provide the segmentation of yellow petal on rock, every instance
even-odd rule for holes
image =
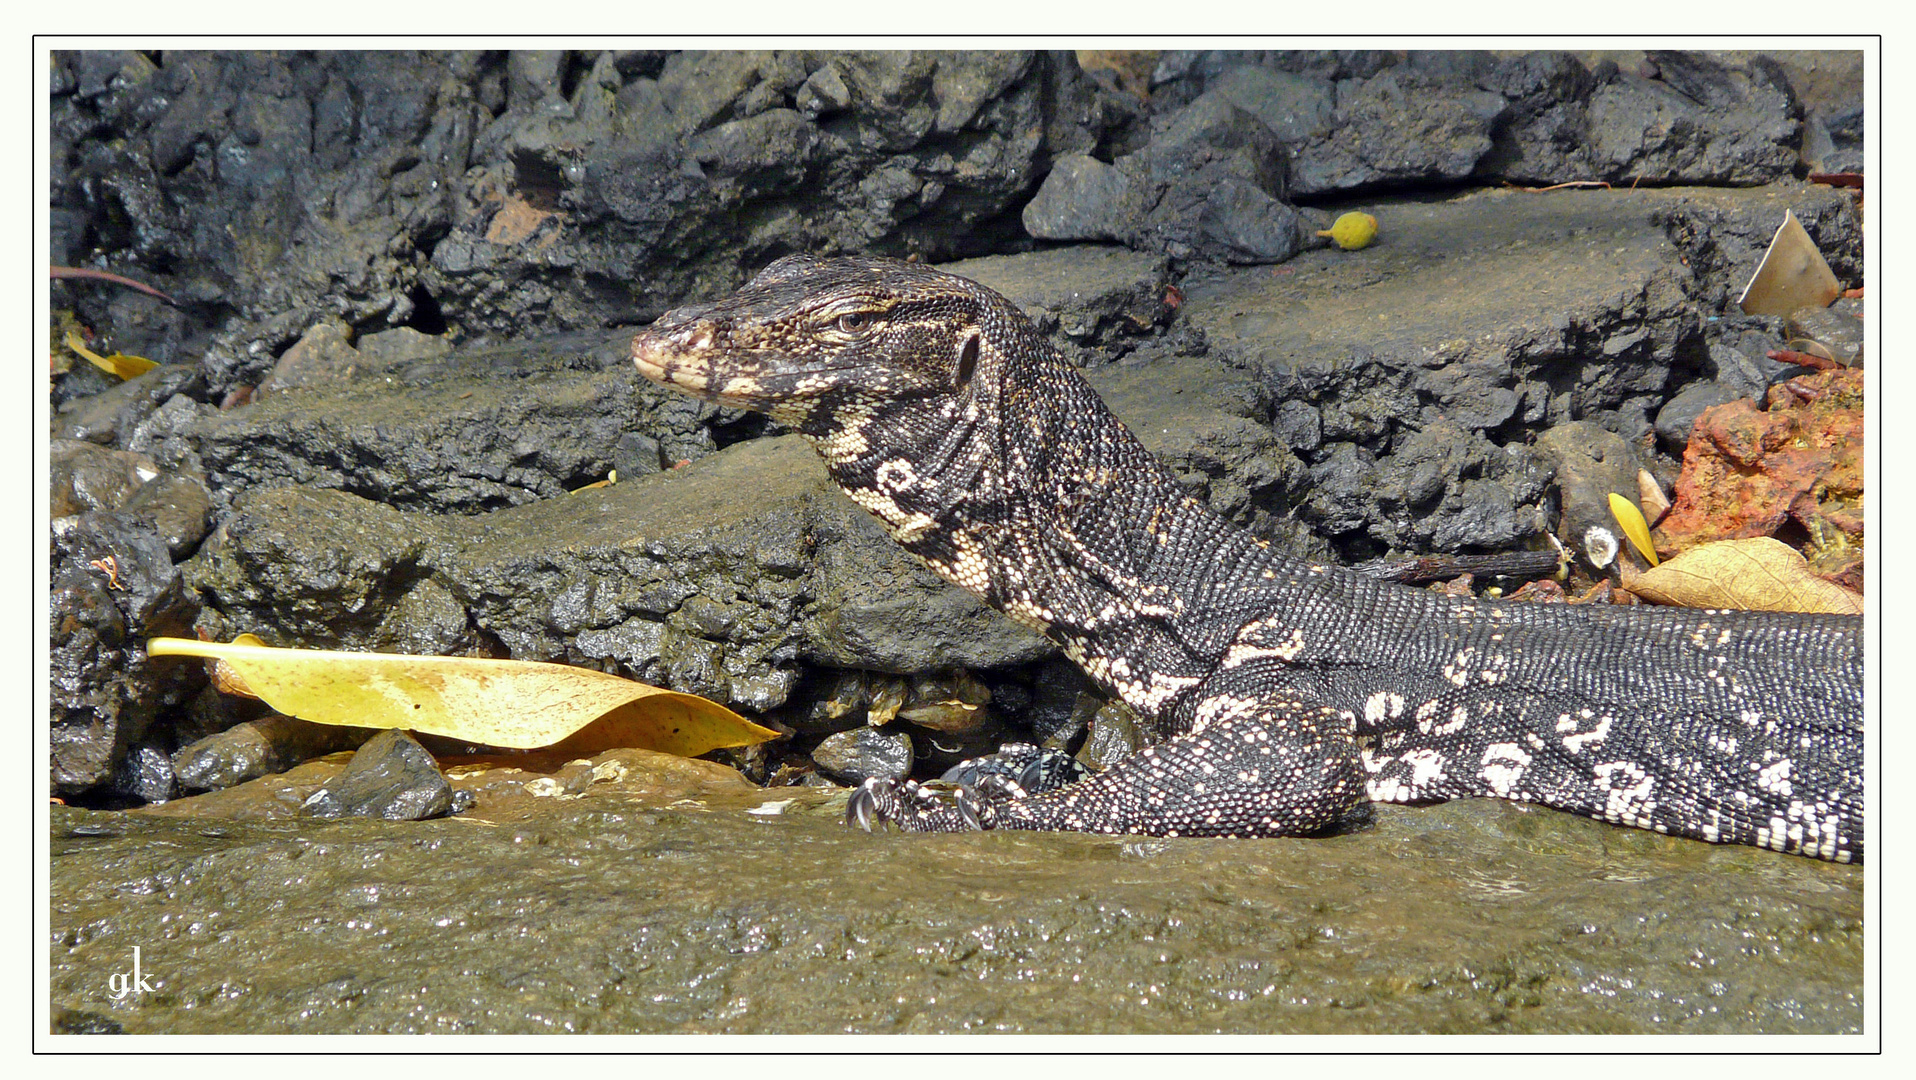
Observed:
[[[715,703],[584,668],[525,661],[287,649],[158,637],[147,642],[149,656],[183,655],[215,658],[232,669],[250,692],[281,713],[324,724],[414,730],[492,746],[527,749],[554,745],[603,718],[615,744],[690,756],[722,747],[753,745],[778,735]]]
[[[1644,515],[1628,498],[1614,492],[1609,494],[1608,499],[1613,516],[1624,534],[1652,568],[1659,563]]]
[[[65,338],[65,343],[71,350],[107,372],[125,380],[134,378],[157,366],[156,362],[141,357],[117,353],[110,356],[102,357],[87,348],[77,332],[69,332]]]
[[[1802,556],[1786,544],[1769,537],[1711,542],[1688,550],[1637,577],[1627,588],[1654,603],[1690,607],[1848,614],[1862,614],[1863,597],[1813,574]]]

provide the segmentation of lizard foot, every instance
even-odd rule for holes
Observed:
[[[988,777],[997,776],[1012,780],[1024,793],[1033,795],[1065,786],[1083,777],[1085,768],[1072,756],[1061,751],[1044,749],[1028,743],[1006,743],[995,753],[960,762],[942,775],[942,780],[964,785],[977,786]]]
[[[875,823],[890,822],[909,832],[948,832],[986,830],[996,826],[996,803],[1023,798],[1027,795],[1018,782],[1003,774],[993,773],[980,776],[975,783],[962,784],[945,796],[913,781],[870,778],[853,791],[847,803],[846,823],[871,832]]]

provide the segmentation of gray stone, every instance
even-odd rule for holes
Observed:
[[[1829,308],[1805,307],[1791,313],[1787,320],[1786,329],[1793,339],[1805,339],[1824,347],[1837,362],[1850,367],[1859,366],[1866,336],[1864,320],[1858,315],[1841,313]]]
[[[125,449],[135,428],[164,402],[179,394],[193,394],[203,387],[197,367],[174,364],[160,366],[94,395],[71,400],[61,408],[55,420],[54,433],[56,438],[78,439]]]
[[[1143,215],[1143,197],[1136,182],[1129,175],[1110,165],[1083,154],[1057,160],[1036,195],[1025,207],[1021,217],[1027,233],[1043,240],[1126,240]]]
[[[191,790],[222,790],[259,777],[281,772],[310,758],[357,746],[371,735],[366,730],[317,724],[273,713],[203,737],[183,746],[171,756],[171,768],[181,786]]]
[[[1491,135],[1507,106],[1504,97],[1450,77],[1424,75],[1413,69],[1389,68],[1367,79],[1338,81],[1335,110],[1324,135],[1292,149],[1291,187],[1300,196],[1390,184],[1460,180],[1471,176],[1492,145]]]
[[[872,727],[862,727],[828,736],[811,754],[820,769],[850,784],[858,784],[869,778],[900,779],[910,774],[912,763],[912,741],[909,735],[888,733]]]
[[[355,753],[337,779],[310,795],[301,808],[306,815],[320,818],[375,817],[391,821],[414,821],[443,816],[453,810],[453,790],[431,756],[406,732],[386,729],[365,742]]]
[[[1333,125],[1336,96],[1336,85],[1329,79],[1258,66],[1245,65],[1229,68],[1208,83],[1208,87],[1258,119],[1285,145],[1295,147],[1328,135]]]
[[[1697,418],[1709,408],[1748,396],[1720,382],[1700,379],[1679,391],[1657,412],[1654,428],[1658,439],[1665,449],[1679,455],[1688,444]]]

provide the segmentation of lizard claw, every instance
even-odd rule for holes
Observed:
[[[872,831],[874,817],[878,816],[876,785],[891,783],[877,778],[869,778],[853,790],[848,800],[846,814],[846,825],[861,828],[868,833]]]
[[[1023,797],[1023,789],[1007,777],[985,777],[977,786],[961,785],[946,799],[915,782],[870,777],[853,790],[847,802],[846,825],[873,832],[875,823],[890,822],[907,831],[951,832],[988,830],[996,825],[992,804],[1001,799]]]

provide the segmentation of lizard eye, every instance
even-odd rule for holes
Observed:
[[[862,311],[854,311],[841,314],[836,320],[836,326],[840,331],[848,333],[856,333],[869,327],[873,320],[873,316],[870,312]]]

